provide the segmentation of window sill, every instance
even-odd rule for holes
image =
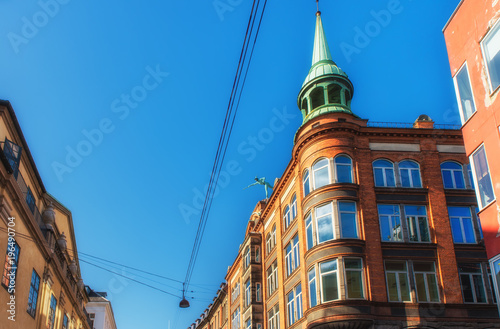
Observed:
[[[477,215],[480,216],[483,211],[488,208],[493,204],[496,203],[496,198],[494,198],[494,199],[487,204],[487,205],[482,208],[481,207]]]

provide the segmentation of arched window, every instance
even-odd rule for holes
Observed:
[[[340,104],[342,103],[341,98],[341,93],[342,87],[336,84],[333,84],[328,86],[328,103],[331,104]]]
[[[291,215],[290,208],[288,205],[285,207],[284,214],[284,218],[285,230],[290,225],[291,221]]]
[[[414,161],[407,160],[399,162],[399,170],[401,181],[401,187],[412,187],[417,188],[422,187],[421,181],[420,174],[419,164]]]
[[[266,236],[266,251],[268,255],[272,249],[272,238],[271,233],[268,233]]]
[[[461,165],[455,162],[448,161],[441,164],[441,169],[444,188],[449,189],[465,189],[465,182],[463,173],[463,169]]]
[[[329,160],[325,158],[323,158],[315,163],[313,166],[313,175],[314,189],[316,189],[326,185],[330,183],[330,179]]]
[[[392,162],[385,160],[377,160],[373,162],[373,167],[375,182],[375,186],[380,187],[395,187],[394,166]]]
[[[323,87],[317,87],[310,93],[311,105],[311,106],[313,110],[316,108],[325,104],[324,94],[324,90]]]
[[[297,214],[297,201],[295,193],[292,198],[291,207],[291,212],[292,220],[296,218]]]
[[[345,155],[340,155],[335,158],[335,168],[336,182],[339,183],[351,183],[353,182],[352,175],[352,159]]]
[[[307,196],[310,192],[310,182],[309,171],[310,170],[306,169],[303,174],[303,180],[304,196]]]

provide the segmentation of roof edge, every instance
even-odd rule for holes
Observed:
[[[442,30],[442,33],[444,33],[444,32],[450,23],[451,21],[454,17],[464,2],[464,0],[461,0],[459,4],[458,4],[456,8],[446,23]]]

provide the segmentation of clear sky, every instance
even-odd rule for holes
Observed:
[[[24,1],[0,0],[0,98],[11,101],[47,190],[72,211],[79,251],[180,280],[184,279],[199,219],[199,195],[208,182],[251,6],[251,0],[169,1],[150,0],[146,2],[124,1],[30,0]],[[311,64],[316,5],[313,0],[269,1],[227,154],[222,185],[214,202],[192,280],[191,308],[178,311],[179,299],[123,279],[88,264],[81,264],[84,281],[96,291],[108,291],[119,329],[146,328],[186,328],[206,309],[238,251],[248,219],[257,201],[264,198],[263,188],[244,189],[257,176],[264,176],[271,182],[282,174],[290,159],[294,133],[302,123],[295,99]],[[334,60],[349,76],[355,88],[352,110],[356,114],[371,121],[412,122],[421,114],[428,114],[437,123],[460,123],[442,29],[460,0],[384,0],[330,1],[320,3],[325,31]],[[178,295],[182,285],[156,278],[154,282],[133,274],[136,279]],[[284,128],[269,135],[269,124],[273,117],[280,118]],[[256,147],[249,144],[256,136],[258,141]],[[120,274],[133,275],[118,267]],[[112,269],[87,257],[93,263]]]

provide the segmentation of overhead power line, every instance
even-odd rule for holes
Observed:
[[[184,289],[188,290],[190,282],[194,269],[208,219],[221,170],[225,157],[239,105],[251,61],[267,3],[267,0],[265,0],[262,7],[260,6],[261,0],[254,0],[247,27],[234,80],[218,145],[203,206],[197,231],[184,282]],[[257,29],[254,31],[255,23],[259,16]],[[250,54],[247,54],[251,43]]]

